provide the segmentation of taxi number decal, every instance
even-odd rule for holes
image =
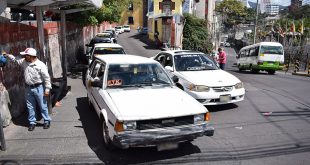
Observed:
[[[120,79],[116,79],[114,80],[108,80],[107,84],[109,85],[107,86],[118,86],[122,85],[122,80]]]

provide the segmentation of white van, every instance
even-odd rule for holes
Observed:
[[[245,70],[249,70],[253,72],[253,73],[257,73],[260,71],[267,71],[269,75],[270,74],[274,74],[276,70],[282,70],[284,66],[284,52],[283,47],[280,43],[274,42],[263,42],[247,46],[241,49],[237,57],[237,65],[239,69],[239,71]]]

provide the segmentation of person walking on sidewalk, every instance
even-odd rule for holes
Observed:
[[[28,48],[24,51],[19,53],[25,58],[18,59],[14,56],[10,54],[6,54],[4,55],[14,62],[15,62],[21,66],[24,72],[25,86],[25,94],[26,104],[28,112],[28,116],[29,126],[28,131],[34,131],[36,124],[36,103],[38,103],[40,110],[42,116],[44,120],[44,124],[43,128],[47,130],[50,126],[51,119],[48,113],[47,99],[46,96],[48,96],[52,87],[50,78],[47,67],[44,63],[37,58],[37,51],[33,48]]]
[[[227,56],[225,52],[224,52],[222,48],[218,48],[218,53],[219,51],[218,55],[218,59],[217,59],[220,67],[223,71],[225,68],[226,60]]]

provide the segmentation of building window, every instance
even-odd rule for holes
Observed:
[[[134,18],[132,17],[128,17],[128,24],[134,24]]]
[[[133,2],[129,2],[128,10],[133,11]]]

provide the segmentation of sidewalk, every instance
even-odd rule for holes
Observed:
[[[6,151],[0,151],[0,164],[10,163],[25,164],[44,164],[53,163],[51,164],[62,163],[70,164],[77,163],[102,163],[98,158],[94,151],[89,147],[89,139],[86,138],[84,128],[81,119],[81,111],[84,110],[87,114],[88,106],[87,107],[86,90],[82,83],[81,76],[77,75],[76,77],[68,77],[68,86],[71,86],[71,92],[70,90],[61,102],[62,106],[53,108],[52,120],[50,129],[43,129],[43,120],[39,121],[34,131],[30,132],[28,130],[27,116],[23,116],[9,125],[8,127],[4,128],[4,134],[6,142]]]
[[[285,70],[281,71],[287,73],[294,75],[301,76],[310,77],[310,74],[308,74],[308,71],[302,71],[294,72],[294,67],[290,67],[287,71]]]

